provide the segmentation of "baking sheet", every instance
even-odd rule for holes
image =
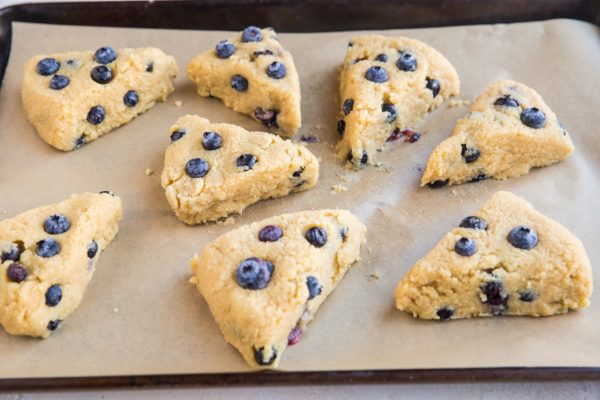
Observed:
[[[577,149],[573,156],[561,163],[509,181],[488,181],[436,190],[418,187],[420,173],[432,148],[449,134],[455,121],[466,113],[466,108],[441,106],[418,127],[423,136],[416,144],[397,142],[379,156],[384,167],[349,173],[333,158],[339,107],[337,74],[351,33],[279,34],[281,42],[293,55],[301,79],[303,126],[299,134],[318,136],[321,142],[307,145],[321,160],[321,179],[313,190],[253,205],[227,225],[187,226],[178,221],[169,208],[159,181],[165,147],[169,142],[169,128],[180,115],[190,113],[260,131],[262,126],[245,116],[225,108],[219,100],[199,98],[184,72],[189,59],[232,33],[61,26],[15,23],[11,56],[0,96],[0,218],[7,218],[34,207],[68,198],[68,194],[110,189],[123,198],[125,214],[118,237],[101,256],[92,281],[78,310],[47,340],[11,336],[0,330],[0,378],[205,373],[249,371],[240,354],[224,341],[206,305],[189,281],[189,258],[222,233],[241,225],[285,212],[329,207],[348,208],[368,226],[368,247],[363,249],[363,260],[354,266],[321,308],[298,345],[287,349],[279,368],[292,371],[485,367],[600,366],[600,304],[595,295],[588,310],[542,319],[505,317],[442,322],[419,321],[394,309],[393,290],[408,268],[464,217],[475,211],[495,190],[509,190],[525,197],[540,211],[564,224],[582,239],[594,266],[600,258],[600,248],[596,243],[600,228],[598,211],[600,148],[597,129],[600,124],[600,37],[598,27],[583,22],[558,20],[537,23],[384,31],[418,38],[440,50],[455,66],[462,80],[460,99],[473,99],[493,80],[508,78],[523,82],[538,90],[570,132]],[[77,151],[63,154],[44,143],[25,119],[20,100],[21,67],[28,58],[39,53],[95,49],[103,45],[119,47],[157,46],[176,57],[181,70],[174,95],[137,119]],[[331,187],[340,183],[349,191],[331,194]],[[148,167],[156,172],[149,177],[144,172]],[[340,179],[338,173],[348,177],[349,183]],[[598,267],[593,277],[600,283]],[[377,272],[379,280],[368,279]]]

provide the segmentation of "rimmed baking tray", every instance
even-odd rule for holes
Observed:
[[[569,18],[600,24],[600,3],[595,1],[557,0],[520,1],[510,0],[501,2],[490,0],[469,1],[465,0],[397,1],[384,0],[369,2],[355,0],[337,1],[308,1],[303,3],[283,0],[275,1],[206,1],[58,3],[16,5],[0,10],[0,78],[4,73],[10,53],[11,21],[57,24],[160,28],[238,30],[240,26],[251,24],[274,27],[280,32],[300,32],[427,27],[473,24],[543,20],[554,18]],[[0,379],[0,389],[17,389],[187,384],[202,384],[213,385],[226,384],[347,383],[421,381],[451,381],[549,379],[600,379],[600,368],[545,367],[541,368],[475,368],[376,370],[358,371],[229,373],[225,374],[149,375],[93,377]]]

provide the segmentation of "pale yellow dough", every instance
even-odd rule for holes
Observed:
[[[179,130],[186,132],[182,138],[173,142],[167,147],[161,180],[168,202],[179,219],[188,224],[197,224],[216,220],[232,213],[240,213],[248,206],[261,200],[283,196],[313,187],[317,182],[319,171],[319,163],[315,156],[304,146],[265,132],[250,132],[238,126],[221,123],[213,123],[197,116],[188,115],[179,119],[171,129],[170,134]],[[185,167],[188,161],[195,158],[201,158],[207,162],[210,168],[205,177],[193,178],[186,173]],[[208,131],[217,132],[222,138],[222,147],[216,150],[207,150],[203,148],[203,134]],[[241,154],[251,154],[258,160],[252,169],[246,170],[237,167],[236,160]]]
[[[52,332],[49,328],[50,321],[63,321],[77,308],[90,281],[97,261],[101,253],[113,239],[118,231],[118,223],[122,216],[121,198],[107,194],[85,193],[80,195],[75,195],[62,202],[33,209],[17,216],[0,222],[0,253],[8,252],[16,246],[23,249],[18,262],[24,266],[28,274],[25,280],[18,283],[8,279],[7,270],[14,260],[5,260],[0,267],[0,323],[9,334],[47,338]],[[71,223],[70,230],[60,234],[50,234],[44,231],[44,221],[53,214],[63,214]],[[54,257],[44,258],[36,254],[36,242],[49,238],[56,240],[62,248]],[[62,298],[56,306],[47,306],[45,298],[46,292],[51,285],[60,285],[62,292]],[[97,243],[98,251],[92,258],[88,258],[88,251],[93,241]]]
[[[421,185],[431,184],[437,186],[475,181],[487,178],[506,179],[526,174],[531,168],[547,166],[565,159],[573,152],[574,146],[567,132],[560,124],[556,116],[537,92],[521,83],[507,80],[492,83],[486,89],[473,103],[468,114],[457,122],[450,137],[442,142],[433,150],[421,181]],[[543,111],[546,117],[545,124],[542,128],[531,128],[521,122],[520,115],[523,110],[534,107]],[[519,103],[519,107],[511,107],[494,105],[496,100],[507,95]],[[480,153],[479,158],[467,164],[465,157],[476,151]]]
[[[427,112],[434,110],[446,99],[459,93],[459,78],[454,68],[442,54],[424,43],[414,39],[403,37],[389,37],[377,35],[367,35],[352,38],[341,70],[340,85],[342,116],[341,124],[345,125],[341,139],[336,149],[340,159],[349,161],[355,170],[367,164],[375,164],[376,152],[383,149],[386,142],[395,130],[414,129]],[[400,70],[396,65],[401,52],[411,53],[416,59],[416,68],[413,72]],[[367,80],[365,74],[369,68],[377,65],[387,71],[388,82],[378,83]],[[397,111],[396,119],[392,121],[389,113],[382,110],[383,103],[393,104]],[[434,96],[434,92],[426,87],[428,78],[437,80],[440,85],[439,93]],[[345,100],[354,100],[352,109],[346,116],[343,109]],[[384,55],[388,58],[385,62],[376,60],[377,55]]]
[[[508,315],[547,316],[587,307],[592,293],[592,272],[590,263],[582,243],[563,226],[539,213],[528,202],[509,192],[497,192],[475,215],[487,222],[487,230],[457,227],[446,235],[429,254],[417,262],[396,288],[395,299],[397,308],[421,319],[467,318],[481,316]],[[537,245],[529,250],[517,248],[506,239],[512,229],[521,225],[534,229],[538,237]],[[472,256],[461,256],[455,250],[455,243],[464,236],[475,241],[477,250]]]
[[[36,56],[27,61],[24,67],[24,74],[22,88],[22,103],[28,119],[43,140],[59,150],[67,151],[75,149],[126,123],[152,107],[158,101],[164,101],[174,89],[172,82],[178,71],[175,59],[156,48],[145,48],[131,49],[117,49],[117,59],[106,66],[112,68],[113,78],[109,83],[101,84],[94,81],[90,75],[93,68],[99,65],[93,58],[94,51],[60,53]],[[36,69],[37,62],[46,57],[55,58],[60,64],[60,69],[55,73],[69,78],[69,85],[59,91],[50,88],[51,76],[40,75]],[[105,118],[100,124],[95,125],[87,121],[88,112],[94,106],[102,106],[105,111]],[[135,90],[139,98],[137,105],[128,108],[123,99],[128,90]],[[153,71],[146,71],[151,62]]]
[[[262,40],[258,42],[241,42],[241,32],[228,40],[236,47],[236,51],[227,59],[217,58],[214,48],[207,50],[191,60],[187,67],[188,76],[197,86],[197,94],[204,97],[213,96],[221,99],[225,105],[238,112],[246,114],[261,122],[256,116],[257,107],[266,110],[273,110],[276,114],[276,123],[269,126],[283,137],[292,137],[301,126],[301,111],[300,107],[301,99],[299,79],[291,54],[281,46],[273,29],[267,28],[261,30]],[[286,76],[281,79],[275,79],[268,76],[266,72],[269,65],[276,61],[284,64],[287,71]],[[248,80],[248,89],[242,92],[234,90],[231,86],[231,77],[239,74]],[[258,54],[269,50],[273,54]]]
[[[365,243],[366,227],[349,212],[342,210],[314,210],[281,215],[240,227],[218,238],[198,255],[194,256],[191,264],[194,275],[190,282],[195,284],[207,303],[226,340],[238,349],[250,366],[257,368],[276,368],[288,343],[288,336],[294,327],[303,329],[312,318],[321,304],[334,289],[349,267],[360,258],[360,246]],[[239,264],[249,257],[258,257],[273,263],[273,273],[267,286],[262,289],[254,290],[242,288],[236,280],[236,271]],[[327,241],[323,247],[318,248],[306,241],[305,234],[311,227],[320,227],[327,232]],[[281,228],[283,236],[275,242],[263,242],[258,239],[259,232],[267,225],[275,225]],[[307,280],[309,276],[315,277],[322,287],[320,294],[310,300]]]

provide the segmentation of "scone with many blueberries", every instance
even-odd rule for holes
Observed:
[[[388,37],[377,35],[365,35],[351,39],[341,71],[340,84],[342,118],[338,122],[337,128],[341,138],[337,146],[337,155],[355,169],[361,168],[368,164],[374,164],[376,152],[382,150],[387,142],[394,141],[408,133],[411,141],[418,139],[412,130],[427,112],[434,110],[446,99],[459,93],[459,78],[454,68],[442,54],[424,43],[414,39],[403,37]]]
[[[556,116],[537,92],[523,84],[508,80],[493,82],[473,103],[468,114],[457,122],[450,137],[442,142],[433,150],[421,181],[421,186],[439,187],[467,182],[474,182],[489,178],[506,179],[523,175],[529,172],[531,168],[547,166],[565,159],[573,152],[574,147],[569,135],[559,122]]]
[[[110,47],[103,47],[95,51],[70,52],[36,56],[27,61],[24,67],[24,74],[22,88],[22,103],[28,119],[43,140],[54,147],[64,151],[74,150],[96,139],[102,135],[125,123],[154,106],[157,101],[164,101],[174,89],[172,82],[178,72],[175,59],[156,48],[121,49],[115,50]]]
[[[240,213],[248,206],[261,200],[282,196],[312,188],[317,182],[319,171],[318,159],[304,146],[265,132],[250,132],[235,125],[220,123],[212,123],[206,119],[196,116],[188,115],[179,119],[170,130],[171,144],[167,147],[161,180],[169,204],[180,220],[188,224],[198,224],[216,220],[233,213]]]
[[[46,338],[79,306],[100,255],[117,234],[122,214],[121,199],[108,192],[98,194],[88,193],[73,196],[62,202],[33,209],[10,219],[0,221],[0,323],[9,334],[22,335]]]
[[[421,319],[451,319],[503,315],[549,316],[587,307],[592,293],[592,274],[590,262],[581,241],[563,226],[538,212],[528,202],[509,192],[497,192],[476,214],[463,219],[459,226],[447,234],[430,253],[416,263],[397,287],[395,297],[397,308]]]
[[[188,76],[197,86],[197,93],[202,97],[213,96],[221,99],[225,105],[238,112],[249,115],[266,126],[273,129],[283,137],[290,137],[301,127],[300,88],[298,74],[291,54],[279,43],[275,31],[271,28],[260,29],[254,26],[249,26],[234,37],[218,42],[215,47],[200,54],[189,63],[187,68]]]
[[[240,352],[250,366],[257,368],[276,368],[287,346],[298,342],[302,333],[324,300],[330,295],[351,265],[360,259],[360,246],[365,243],[366,227],[354,216],[345,210],[314,210],[281,215],[240,227],[221,236],[192,259],[192,268],[194,276],[190,281],[195,284],[207,303],[226,340]]]

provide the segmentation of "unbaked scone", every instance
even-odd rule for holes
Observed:
[[[28,119],[43,140],[54,147],[64,151],[74,150],[125,123],[152,107],[158,101],[163,101],[174,89],[172,82],[177,73],[177,66],[174,58],[163,53],[160,49],[154,48],[123,49],[115,50],[109,47],[103,47],[95,51],[70,52],[36,56],[27,61],[24,67],[24,74],[22,88],[22,103]]]
[[[314,210],[281,215],[240,227],[221,236],[203,250],[201,254],[194,256],[191,264],[194,275],[191,280],[196,286],[206,301],[227,342],[238,349],[250,366],[258,368],[276,368],[287,345],[296,344],[302,332],[326,297],[333,291],[350,266],[360,259],[360,246],[365,243],[366,227],[349,212],[344,210]]]
[[[400,137],[400,132],[410,132],[426,113],[438,107],[446,98],[459,94],[459,79],[455,70],[446,58],[433,48],[417,40],[403,37],[388,37],[376,35],[354,37],[350,42],[341,72],[340,83],[342,119],[338,121],[337,131],[342,137],[336,148],[340,159],[347,160],[354,169],[358,169],[367,164],[374,164],[376,152],[382,150],[386,142],[393,141]]]
[[[466,217],[459,226],[445,236],[430,253],[416,263],[397,287],[395,296],[397,308],[421,319],[451,319],[501,315],[549,316],[587,307],[592,293],[592,275],[591,266],[582,243],[563,226],[539,213],[528,202],[509,192],[498,192],[473,216]]]
[[[122,207],[120,198],[106,192],[99,194],[86,193],[73,196],[62,202],[37,208],[0,222],[0,323],[9,334],[23,335],[46,338],[77,308],[90,281],[98,258],[118,232],[118,224],[122,216]]]
[[[249,115],[266,126],[273,129],[283,137],[290,137],[301,127],[301,115],[300,104],[301,100],[299,78],[291,54],[280,45],[275,32],[272,28],[260,29],[251,25],[229,40],[221,40],[215,47],[200,54],[189,63],[187,68],[188,76],[197,86],[197,93],[202,97],[213,96],[221,99],[225,105],[236,111]]]
[[[178,120],[170,130],[171,144],[167,147],[161,180],[169,204],[180,220],[188,224],[195,224],[213,221],[233,213],[240,213],[248,206],[261,200],[283,196],[313,187],[318,182],[319,164],[315,156],[304,146],[265,132],[250,132],[236,125],[211,123],[206,119],[190,115],[186,115]]]
[[[421,186],[428,185],[435,188],[447,185],[478,181],[486,178],[505,179],[526,174],[531,168],[547,166],[565,159],[573,152],[574,147],[568,134],[559,122],[556,116],[536,91],[518,82],[506,80],[492,83],[473,103],[468,114],[457,122],[450,137],[442,142],[433,150],[421,181]]]

